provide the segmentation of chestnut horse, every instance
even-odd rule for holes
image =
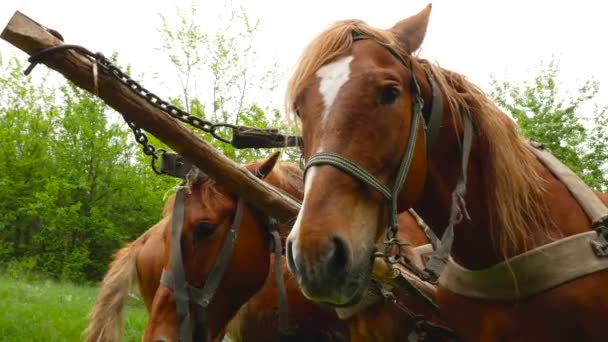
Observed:
[[[174,196],[167,201],[162,220],[138,238],[116,253],[100,288],[97,300],[89,315],[90,322],[86,332],[86,341],[120,341],[122,332],[122,312],[133,280],[138,284],[141,296],[149,313],[153,314],[152,302],[157,291],[162,272],[166,262],[165,249],[166,235],[170,233]],[[260,222],[251,218],[251,210],[246,207],[242,219],[242,232],[236,240],[237,250],[226,272],[235,275],[230,281],[223,281],[222,286],[236,291],[222,296],[237,302],[229,308],[217,307],[213,303],[209,311],[213,315],[220,311],[222,316],[232,317],[241,304],[260,289],[260,283],[267,278],[269,254],[266,227],[261,227]],[[235,206],[229,195],[211,182],[198,179],[191,184],[186,207],[186,226],[192,226],[192,230],[201,229],[199,220],[211,220],[218,223],[217,231],[208,240],[223,239],[223,225],[231,219]],[[279,155],[275,154],[266,161],[253,163],[247,166],[250,171],[259,174],[268,174],[265,181],[285,191],[295,197],[301,199],[301,171],[297,167],[282,163],[274,169]],[[293,318],[289,325],[298,324],[297,315],[319,316],[326,319],[317,321],[317,326],[307,324],[308,330],[325,329],[338,332],[346,330],[345,323],[339,321],[334,311],[310,302],[305,306],[298,305],[298,297],[302,297],[301,293],[292,286],[287,288],[288,301]],[[217,336],[222,334],[225,323],[221,323],[217,329]],[[286,234],[283,228],[281,233]]]
[[[442,237],[442,251],[452,253],[445,269],[467,275],[466,285],[456,291],[457,283],[444,272],[439,279],[438,303],[449,324],[464,338],[471,341],[596,341],[605,340],[605,328],[608,324],[608,276],[605,252],[590,249],[590,244],[601,243],[602,236],[592,230],[605,231],[605,223],[594,219],[594,228],[584,205],[520,134],[516,124],[477,87],[460,74],[440,67],[414,55],[424,40],[431,11],[431,4],[419,13],[398,22],[391,29],[377,29],[359,20],[339,21],[317,36],[304,51],[289,83],[286,104],[302,131],[306,172],[302,208],[287,241],[287,258],[305,296],[316,301],[338,306],[347,305],[358,300],[368,284],[379,225],[392,224],[395,211],[413,207],[438,235]],[[573,272],[577,275],[543,287],[542,276],[534,286],[541,286],[533,292],[529,287],[539,274],[551,274],[552,279],[560,278],[560,272]],[[565,255],[534,265],[519,260],[539,260],[545,247]],[[477,291],[471,285],[481,286],[496,279],[507,279],[496,284],[509,295],[499,298],[492,287]],[[583,187],[587,201],[597,202],[605,196]],[[582,246],[564,251],[560,244],[583,240]],[[438,276],[442,267],[428,268],[427,275],[432,279]],[[585,261],[577,265],[574,253],[585,254]],[[567,259],[568,267],[559,265]]]

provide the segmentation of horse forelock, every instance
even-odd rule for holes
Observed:
[[[407,58],[408,54],[397,44],[397,39],[390,30],[377,29],[358,19],[349,19],[336,22],[313,39],[304,50],[297,63],[294,71],[288,83],[285,99],[285,111],[287,114],[289,123],[297,127],[298,119],[296,115],[295,102],[297,96],[306,81],[310,79],[321,67],[331,62],[337,57],[342,55],[352,48],[353,40],[353,32],[358,32],[371,37],[382,43],[390,46]]]

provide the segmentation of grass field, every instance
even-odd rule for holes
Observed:
[[[95,300],[97,288],[90,286],[80,286],[72,284],[47,281],[28,282],[16,280],[0,274],[0,341],[82,341],[82,332],[85,328],[87,323],[86,317]],[[143,303],[131,298],[124,312],[124,341],[140,341],[147,319],[147,315]]]

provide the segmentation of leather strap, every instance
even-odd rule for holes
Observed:
[[[348,174],[379,191],[388,201],[389,206],[388,227],[384,253],[377,254],[394,260],[392,255],[397,245],[399,251],[403,243],[396,238],[398,229],[397,214],[397,202],[398,196],[401,191],[410,168],[414,153],[420,122],[424,123],[423,111],[424,103],[418,81],[415,76],[414,65],[402,55],[391,45],[375,40],[379,44],[385,47],[408,68],[411,74],[411,91],[414,96],[410,129],[407,146],[400,163],[392,189],[390,189],[369,172],[351,160],[338,154],[330,152],[320,152],[312,156],[304,169],[304,178],[309,167],[320,165],[330,165]],[[429,137],[424,136],[428,155],[437,138],[443,109],[442,100],[442,92],[431,75],[427,74],[432,90],[432,106],[429,112],[429,126],[424,128]],[[373,38],[361,32],[353,31],[352,35],[353,41],[356,41]],[[400,252],[396,253],[398,258]]]
[[[164,270],[161,276],[161,283],[173,291],[179,324],[180,341],[192,341],[193,332],[189,308],[189,302],[191,301],[197,304],[196,315],[197,328],[205,330],[199,335],[206,342],[207,334],[205,327],[206,322],[206,310],[217,289],[229,262],[237,235],[241,224],[244,203],[240,198],[237,204],[235,216],[217,261],[214,267],[208,276],[202,289],[197,288],[189,284],[186,279],[183,264],[181,245],[181,241],[184,219],[184,188],[180,187],[176,193],[172,225],[172,245],[170,259],[171,270]]]
[[[313,166],[327,164],[335,167],[352,176],[362,182],[372,187],[378,191],[388,199],[391,199],[391,191],[380,181],[374,176],[366,170],[362,168],[354,162],[337,154],[329,152],[319,152],[311,157],[306,166],[304,173],[304,179],[308,169]]]
[[[466,210],[465,200],[468,166],[469,157],[472,143],[473,129],[472,123],[468,113],[464,117],[464,133],[462,145],[462,168],[460,176],[452,195],[452,201],[448,226],[442,235],[441,240],[437,242],[438,246],[434,253],[430,257],[426,265],[425,272],[431,281],[435,281],[439,276],[448,262],[454,238],[454,226],[462,221],[462,218],[466,216],[468,219],[468,214]]]
[[[171,248],[170,261],[171,268],[168,272],[164,270],[161,276],[161,283],[172,290],[176,306],[176,311],[179,324],[179,331],[180,341],[188,342],[192,341],[192,328],[189,307],[189,294],[183,266],[181,247],[182,226],[183,228],[185,209],[184,205],[185,197],[185,189],[181,187],[177,189],[172,219],[172,241],[173,247]]]
[[[430,110],[428,116],[424,116],[427,127],[426,141],[427,155],[429,159],[433,147],[437,141],[442,120],[443,114],[443,95],[440,88],[431,74],[427,72],[427,77],[431,86],[432,92],[432,101]]]
[[[209,304],[217,289],[229,262],[241,222],[244,204],[243,200],[239,198],[234,219],[214,268],[208,276],[205,282],[205,284],[199,296],[191,298],[200,305],[206,308]]]
[[[279,330],[286,334],[288,328],[288,306],[286,289],[281,268],[282,245],[279,233],[277,229],[273,229],[268,233],[270,233],[274,257],[275,277],[277,285],[278,297]]]

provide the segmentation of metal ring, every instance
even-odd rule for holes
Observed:
[[[232,129],[234,135],[234,130],[238,129],[236,125],[225,123],[217,123],[219,124],[215,124],[211,125],[210,130],[210,134],[216,139],[228,144],[232,144],[232,136],[230,140],[228,140],[220,136],[216,133],[216,129],[226,127]]]
[[[159,158],[158,154],[161,153],[163,154],[166,153],[166,150],[160,148],[156,150],[154,154],[152,154],[151,165],[151,167],[156,174],[158,175],[162,175],[163,173],[158,169],[157,168],[156,163],[155,163]]]

